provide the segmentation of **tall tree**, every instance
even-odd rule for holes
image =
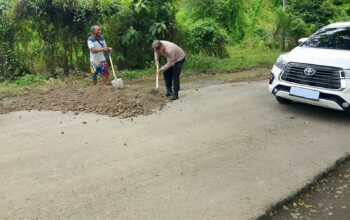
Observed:
[[[39,43],[43,45],[43,58],[49,72],[54,73],[56,68],[62,68],[66,74],[72,69],[77,66],[86,66],[88,62],[85,55],[80,52],[84,51],[87,52],[86,45],[86,36],[89,32],[90,24],[102,22],[104,18],[116,10],[117,6],[113,3],[101,5],[100,1],[93,0],[93,2],[87,0],[83,2],[79,0],[62,0],[58,1],[52,0],[20,0],[16,6],[16,20],[30,27],[28,28],[35,30],[39,37],[40,41]]]

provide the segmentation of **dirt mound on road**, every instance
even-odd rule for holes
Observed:
[[[33,94],[24,96],[13,100],[0,103],[0,114],[16,111],[27,110],[46,110],[68,112],[66,111],[81,112],[96,113],[113,117],[125,118],[151,114],[154,110],[161,110],[166,104],[166,100],[159,91],[128,87],[121,90],[107,89],[101,86],[94,87],[69,86],[50,91],[44,94]]]

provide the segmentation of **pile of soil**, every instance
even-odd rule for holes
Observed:
[[[118,117],[123,118],[134,117],[140,115],[147,115],[157,110],[161,110],[166,104],[166,100],[159,91],[153,90],[149,90],[138,88],[126,87],[121,90],[111,89],[107,89],[101,86],[91,87],[78,86],[74,85],[52,90],[44,94],[32,94],[12,100],[13,101],[0,102],[0,114],[16,111],[27,110],[40,110],[59,111],[66,112],[70,111],[77,112],[96,113],[113,117]]]

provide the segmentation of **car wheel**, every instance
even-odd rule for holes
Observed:
[[[275,96],[276,100],[281,104],[288,104],[292,103],[292,101],[288,99],[283,98],[278,96]]]

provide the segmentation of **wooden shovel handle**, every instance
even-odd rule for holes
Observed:
[[[159,65],[156,65],[157,69],[156,76],[156,89],[160,88],[159,87]]]
[[[113,63],[111,55],[109,53],[109,57],[110,61],[113,74],[115,79],[117,78],[116,75]]]

